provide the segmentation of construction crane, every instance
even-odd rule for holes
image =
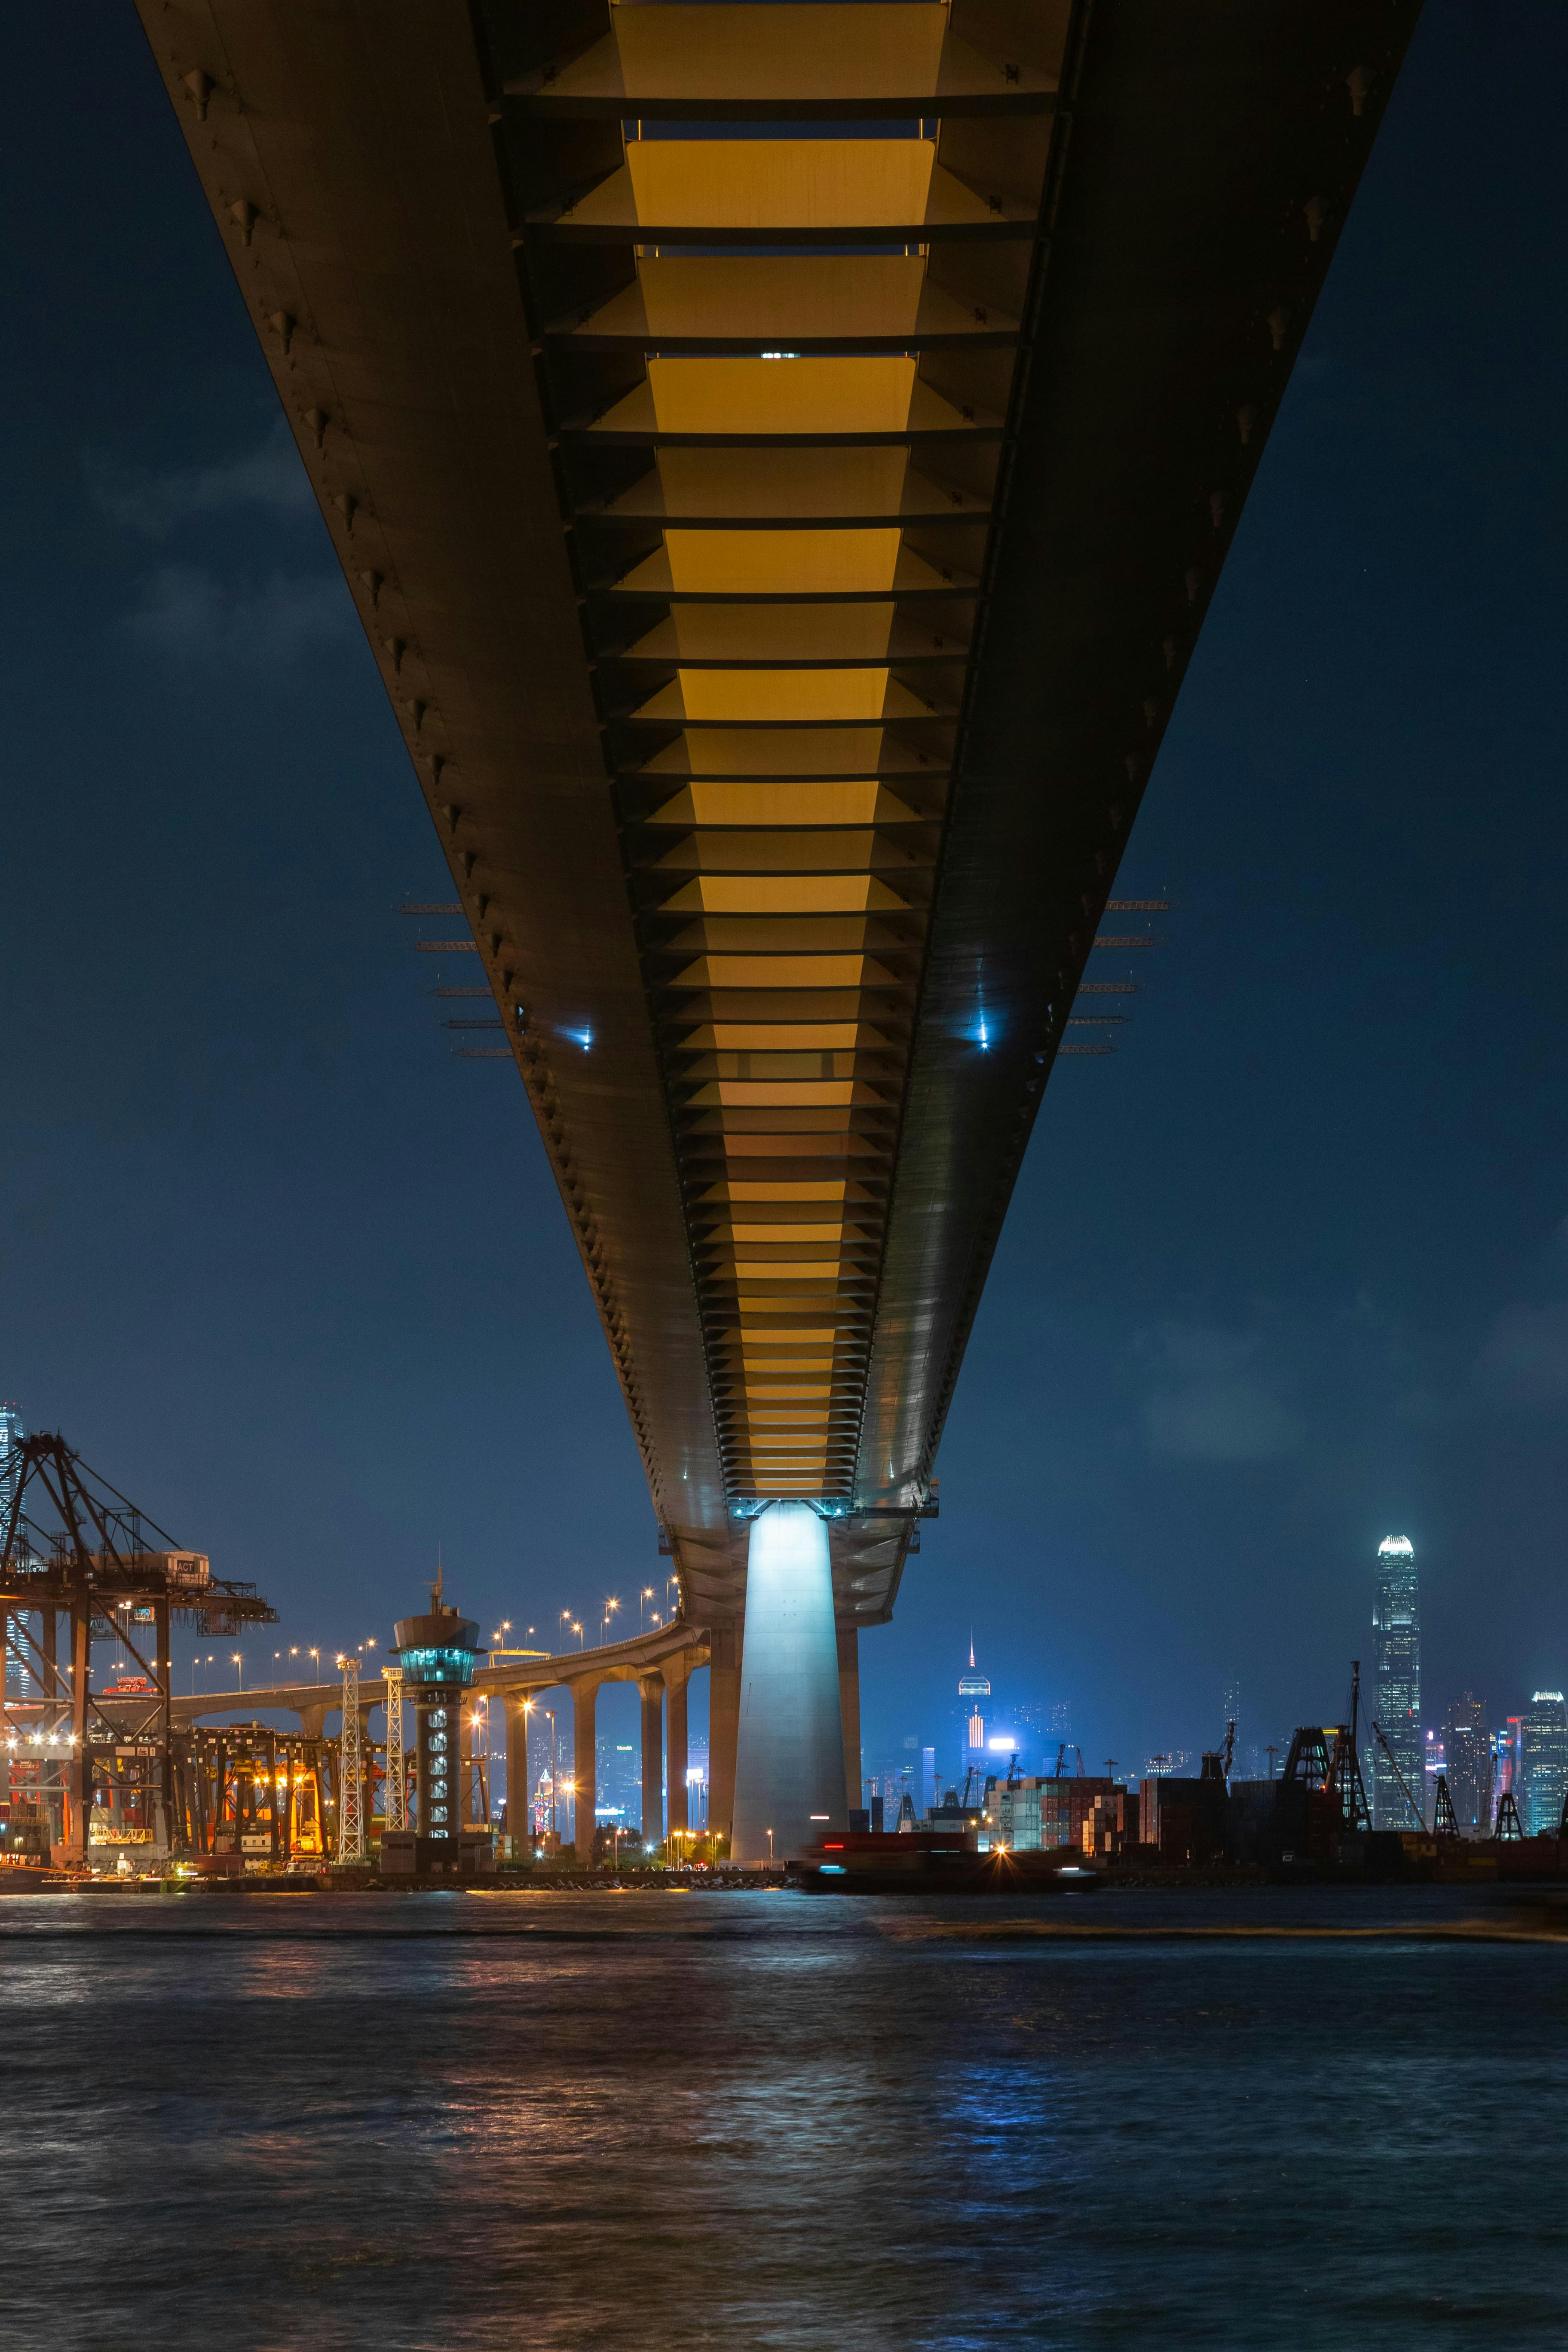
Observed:
[[[1436,1784],[1433,1832],[1435,1836],[1457,1838],[1459,1832],[1446,1773],[1438,1773]]]
[[[1372,1728],[1389,1763],[1400,1789],[1422,1832],[1426,1831],[1426,1818],[1405,1780],[1381,1726],[1373,1718]]]

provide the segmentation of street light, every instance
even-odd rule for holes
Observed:
[[[579,1638],[580,1651],[585,1648],[583,1625],[579,1622],[574,1622],[571,1629]]]
[[[230,1662],[237,1664],[237,1691],[242,1688],[243,1677],[243,1653],[231,1654]]]
[[[773,1864],[773,1830],[770,1827],[766,1830],[769,1844],[769,1855],[770,1868]]]
[[[607,1632],[611,1619],[620,1605],[617,1599],[611,1598],[606,1600],[601,1623],[601,1636]]]

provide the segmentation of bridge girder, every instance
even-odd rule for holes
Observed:
[[[613,6],[596,0],[139,0],[142,18],[401,726],[577,1240],[692,1618],[722,1626],[742,1611],[748,1510],[770,1496],[812,1499],[831,1514],[837,1609],[852,1624],[889,1615],[1002,1220],[1151,767],[1420,1],[955,0],[941,5]]]

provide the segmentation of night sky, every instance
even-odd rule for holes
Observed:
[[[1563,416],[1568,24],[1558,5],[1430,0],[1258,479],[1122,869],[1120,894],[1171,897],[1119,1056],[1058,1066],[1004,1236],[940,1460],[943,1512],[907,1571],[896,1622],[862,1642],[868,1765],[911,1735],[950,1757],[970,1625],[1000,1702],[1067,1703],[1088,1761],[1218,1742],[1224,1682],[1240,1676],[1243,1748],[1340,1713],[1352,1654],[1369,1656],[1373,1557],[1385,1532],[1410,1534],[1424,1574],[1426,1717],[1468,1684],[1500,1719],[1539,1685],[1568,1686],[1568,1119]],[[476,978],[471,960],[418,957],[398,902],[451,897],[446,868],[176,126],[130,7],[34,12],[8,27],[5,105],[6,835],[4,877],[5,1299],[0,1386],[224,1573],[255,1579],[285,1619],[245,1664],[258,1680],[275,1645],[385,1641],[443,1548],[453,1596],[481,1619],[547,1627],[663,1580],[653,1516],[590,1296],[514,1069],[456,1057],[432,986]]]

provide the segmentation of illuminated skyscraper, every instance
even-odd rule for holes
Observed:
[[[1515,1794],[1526,1835],[1555,1834],[1562,1820],[1564,1796],[1568,1791],[1568,1709],[1562,1691],[1537,1691],[1521,1718],[1521,1786]]]
[[[1389,1536],[1379,1545],[1373,1623],[1373,1668],[1376,1716],[1401,1775],[1416,1805],[1422,1803],[1424,1759],[1420,1718],[1420,1636],[1418,1581],[1413,1544],[1405,1536]],[[1384,1831],[1415,1826],[1388,1757],[1381,1746],[1373,1746],[1371,1797],[1374,1826]]]
[[[1448,1787],[1460,1834],[1470,1837],[1488,1836],[1492,1815],[1491,1744],[1484,1705],[1472,1693],[1465,1692],[1452,1700],[1442,1734]]]
[[[983,1766],[985,1756],[985,1728],[982,1702],[992,1695],[989,1678],[976,1671],[973,1640],[970,1648],[968,1671],[959,1679],[959,1696],[969,1703],[963,1763],[965,1771],[973,1765]]]

